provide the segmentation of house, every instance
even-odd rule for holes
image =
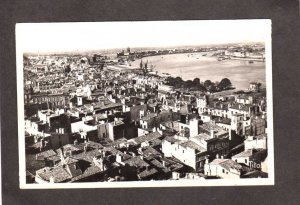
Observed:
[[[163,111],[159,113],[152,113],[148,112],[145,116],[141,117],[140,122],[141,129],[142,128],[146,130],[152,129],[160,126],[160,123],[177,120],[180,118],[180,114],[179,113],[175,113],[171,111]]]
[[[260,84],[256,82],[251,82],[249,85],[249,90],[255,92],[259,92],[260,88]]]
[[[227,155],[229,151],[229,140],[227,135],[215,135],[215,132],[212,130],[209,135],[203,132],[199,134],[194,136],[190,136],[189,138],[182,136],[178,135],[170,136],[165,137],[162,142],[162,151],[166,157],[174,157],[186,165],[192,168],[197,171],[203,170],[205,161],[208,158],[213,158],[219,154],[223,156]]]
[[[196,107],[199,109],[198,112],[201,113],[205,112],[204,108],[206,108],[208,104],[208,101],[206,96],[199,96],[201,97],[197,97],[196,100]]]
[[[158,99],[162,101],[164,100],[162,99],[166,99],[170,94],[174,92],[174,87],[172,86],[170,86],[162,84],[160,85],[159,85],[157,90],[158,94]]]
[[[249,136],[245,139],[244,143],[245,147],[245,150],[252,149],[267,149],[267,134],[261,134],[263,135],[255,136]]]
[[[115,118],[113,122],[104,123],[97,125],[98,134],[98,138],[101,139],[109,138],[109,139],[113,141],[123,138],[128,135],[130,130],[125,128],[129,127],[120,119],[116,118]],[[131,137],[135,137],[136,133],[132,133],[134,134],[131,134]]]
[[[87,124],[84,120],[72,123],[71,124],[71,133],[79,133],[82,139],[87,139],[95,141],[97,141],[98,136],[97,127],[96,125],[91,125]]]
[[[242,166],[236,162],[230,159],[221,159],[217,158],[215,159],[209,163],[207,159],[206,162],[204,166],[204,174],[208,176],[213,176],[218,177],[224,179],[238,179],[241,177],[242,171]]]

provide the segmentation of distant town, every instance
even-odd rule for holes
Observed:
[[[268,178],[267,115],[266,89],[262,86],[265,82],[250,82],[248,89],[238,90],[228,77],[221,78],[218,82],[208,79],[195,78],[186,80],[171,73],[161,73],[144,57],[161,56],[182,53],[189,56],[197,55],[210,57],[218,61],[244,61],[250,65],[265,61],[265,46],[261,43],[221,45],[160,49],[142,49],[126,48],[113,52],[91,52],[83,54],[23,54],[24,89],[26,172],[26,183],[44,184],[51,183],[139,181],[156,180],[175,180],[198,179],[202,180],[219,179]]]

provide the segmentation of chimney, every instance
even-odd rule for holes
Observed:
[[[60,152],[61,164],[64,165],[65,164],[65,160],[63,152],[63,150],[61,147]]]
[[[210,133],[211,138],[214,138],[214,130],[212,129],[211,128]]]
[[[224,157],[225,156],[221,155],[221,159],[224,159]]]
[[[123,157],[119,154],[117,154],[116,157],[116,162],[121,163],[123,162]]]
[[[140,154],[144,153],[142,151],[142,148],[140,146],[138,149],[138,153]]]
[[[50,183],[55,183],[54,177],[52,175],[49,179]]]
[[[163,167],[166,167],[165,162],[163,159],[162,163]]]
[[[78,140],[76,140],[78,139],[74,140],[74,145],[78,145]]]
[[[205,164],[209,164],[209,159],[207,157],[205,160]]]
[[[84,147],[84,152],[86,153],[87,152],[89,148],[89,144],[85,144]]]
[[[219,154],[216,154],[216,159],[219,159]]]

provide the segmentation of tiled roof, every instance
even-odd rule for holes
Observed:
[[[52,156],[57,155],[55,151],[51,149],[37,154],[36,155],[36,159],[39,160],[44,160],[44,158],[48,158]]]
[[[233,156],[231,157],[233,158],[248,157],[250,157],[252,154],[252,150],[246,150]]]
[[[54,177],[54,182],[57,183],[65,181],[72,178],[72,177],[68,172],[63,166],[52,167],[54,168],[47,167],[43,168],[37,171],[38,176],[40,176],[43,180],[50,181],[50,178],[53,177]]]
[[[194,142],[189,140],[189,141],[184,142],[179,145],[186,148],[187,147],[197,150],[201,152],[207,151],[207,150]]]
[[[149,164],[145,162],[145,161],[140,158],[140,156],[135,156],[137,157],[133,157],[129,159],[124,161],[125,164],[129,164],[130,166],[143,167],[149,166]]]
[[[261,162],[265,160],[268,154],[266,149],[261,149],[263,150],[259,150],[252,155],[251,159],[253,162],[253,160]]]
[[[146,121],[147,121],[157,116],[157,114],[155,113],[150,113],[145,116],[141,118],[141,120]]]
[[[247,172],[241,176],[244,178],[266,178],[268,177],[268,173],[263,172],[258,170],[252,170],[248,172]]]
[[[92,166],[88,167],[82,174],[75,177],[73,177],[71,181],[77,181],[86,177],[91,176],[98,173],[102,172],[102,170],[98,167],[92,164]]]
[[[204,141],[211,139],[211,136],[205,133],[200,133],[200,134],[193,137],[192,136],[193,140],[201,142]]]
[[[122,106],[122,103],[111,103],[106,105],[100,104],[95,104],[94,107],[95,110],[101,110],[113,108],[120,107]]]
[[[210,164],[220,165],[222,167],[228,170],[231,169],[241,170],[242,168],[242,166],[236,162],[230,159],[214,159]]]
[[[128,141],[134,142],[136,144],[141,144],[142,142],[151,141],[161,137],[163,136],[161,134],[157,132],[154,132],[147,135],[145,135],[138,137],[134,138]]]
[[[230,108],[232,109],[244,111],[249,111],[250,106],[248,105],[247,105],[236,103],[237,104],[233,104]]]
[[[146,147],[146,148],[142,150],[143,154],[147,156],[152,156],[150,155],[155,156],[161,156],[161,153],[159,152],[155,149],[151,147]]]
[[[180,140],[175,138],[174,136],[168,136],[163,139],[165,140],[172,143],[179,142]]]
[[[80,153],[72,156],[75,159],[79,160],[83,160],[87,161],[91,163],[93,162],[93,158],[96,157],[101,156],[101,153],[96,149],[89,151]]]
[[[82,149],[79,149],[79,148],[72,144],[68,144],[66,145],[65,145],[62,147],[64,151],[79,151]]]
[[[82,170],[76,167],[77,166],[73,163],[74,164],[70,164],[66,165],[66,167],[69,173],[72,177],[74,177],[78,176],[82,174]]]
[[[141,178],[145,178],[155,174],[159,172],[154,168],[149,169],[151,170],[147,170],[147,169],[138,174],[139,177]]]
[[[229,132],[225,130],[221,127],[211,122],[206,122],[208,123],[204,123],[201,125],[199,127],[207,131],[207,132],[211,132],[209,131],[213,130],[215,131],[215,135],[222,135],[226,133],[227,133]]]
[[[227,118],[220,118],[216,120],[216,123],[220,123],[230,125],[231,123],[231,119]]]

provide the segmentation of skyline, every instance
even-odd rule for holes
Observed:
[[[22,52],[30,53],[57,52],[73,52],[86,51],[105,50],[130,47],[131,48],[150,47],[196,46],[219,44],[263,42],[270,36],[271,28],[271,20],[199,20],[177,21],[142,21],[120,22],[100,22],[78,23],[26,23],[16,24],[16,39],[18,47]]]

